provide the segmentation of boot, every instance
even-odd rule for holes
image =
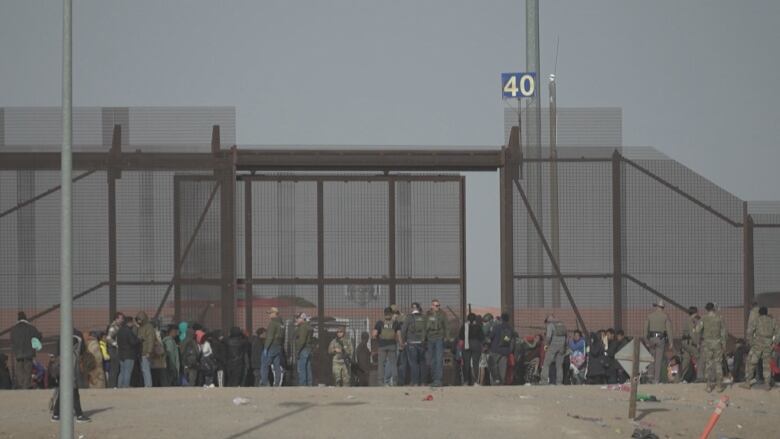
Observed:
[[[748,391],[751,387],[751,385],[749,381],[746,381],[741,384],[740,385],[741,388],[748,389]]]
[[[707,393],[711,393],[714,388],[714,386],[713,385],[708,383],[706,386],[705,390]]]

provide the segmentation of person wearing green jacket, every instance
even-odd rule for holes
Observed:
[[[313,343],[313,332],[309,322],[309,317],[306,313],[300,312],[296,318],[295,346],[297,353],[297,364],[298,386],[313,386],[313,382],[311,364],[311,358]]]
[[[167,385],[172,386],[177,386],[181,384],[180,376],[181,366],[179,349],[176,341],[179,334],[179,328],[175,325],[168,326],[166,335],[163,340],[163,344],[166,355],[166,371]]]
[[[442,386],[444,344],[449,335],[448,321],[445,314],[441,309],[440,301],[437,298],[431,301],[431,308],[426,317],[426,326],[425,335],[428,345],[428,349],[431,355],[432,383],[433,388]]]
[[[144,387],[152,387],[151,362],[156,335],[154,328],[147,315],[144,311],[140,311],[136,316],[136,322],[138,326],[137,337],[142,341],[141,354],[141,369],[144,383]]]
[[[261,359],[262,366],[261,369],[261,385],[265,386],[269,385],[268,376],[268,369],[272,364],[274,379],[273,385],[278,387],[282,385],[283,377],[283,369],[281,365],[282,355],[282,349],[284,341],[284,323],[279,316],[279,310],[275,307],[271,307],[267,313],[271,317],[267,330],[263,353]]]

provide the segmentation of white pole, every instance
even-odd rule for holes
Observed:
[[[73,404],[74,372],[72,313],[72,159],[72,0],[63,0],[63,54],[62,77],[62,119],[63,137],[61,161],[61,251],[60,260],[61,288],[60,311],[60,376],[59,381],[60,411],[60,438],[65,439],[73,439]]]

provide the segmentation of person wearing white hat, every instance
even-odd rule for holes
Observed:
[[[645,327],[645,331],[649,346],[654,359],[651,378],[653,383],[658,384],[660,380],[661,363],[666,349],[667,342],[673,339],[671,322],[664,310],[665,303],[659,299],[653,306],[655,309],[648,315]]]

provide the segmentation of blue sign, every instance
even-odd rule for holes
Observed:
[[[535,96],[536,82],[536,73],[531,72],[529,73],[501,73],[502,93],[502,97],[506,99],[510,98],[517,99],[531,97]]]

